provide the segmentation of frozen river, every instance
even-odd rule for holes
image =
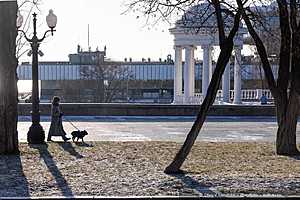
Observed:
[[[149,117],[142,117],[138,116],[134,117],[123,116],[92,116],[88,117],[74,116],[65,117],[64,123],[65,131],[69,134],[75,129],[67,120],[72,121],[75,126],[82,130],[87,130],[90,134],[84,138],[87,141],[170,141],[183,142],[193,123],[195,117],[183,117],[179,116],[169,117],[157,117],[153,116]],[[263,142],[275,142],[275,138],[277,129],[276,118],[272,117],[221,117],[209,117],[208,118],[198,137],[198,141],[223,142],[227,141],[242,142],[250,141]],[[18,123],[19,139],[21,141],[26,141],[26,135],[31,123],[31,118],[28,116],[21,116]],[[42,116],[41,119],[41,123],[47,135],[50,124],[50,117]],[[300,138],[300,126],[298,125],[297,137]],[[59,137],[57,140],[61,140]]]

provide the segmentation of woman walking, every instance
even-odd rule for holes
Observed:
[[[66,133],[63,128],[62,121],[62,117],[63,113],[60,110],[59,106],[60,98],[56,96],[54,98],[53,96],[51,111],[51,123],[48,135],[47,141],[52,141],[51,138],[53,136],[61,136],[62,138],[65,142],[71,138],[69,138],[66,137]]]

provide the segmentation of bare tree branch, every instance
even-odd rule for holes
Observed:
[[[42,0],[19,0],[18,3],[19,5],[18,10],[21,11],[27,15],[24,16],[26,16],[22,26],[25,33],[28,33],[31,27],[31,16],[34,10],[38,10],[39,12],[39,6]],[[25,39],[23,34],[19,34],[16,41],[17,47],[16,51],[16,55],[18,59],[26,53],[30,48],[29,44]],[[23,49],[26,48],[25,50]]]
[[[264,45],[260,38],[254,29],[249,18],[249,17],[246,12],[243,4],[241,0],[237,0],[237,3],[240,11],[250,34],[254,40],[258,51],[261,56],[261,60],[263,64],[263,66],[265,73],[265,77],[267,78],[268,84],[273,96],[275,98],[279,96],[279,93],[276,84],[274,76],[272,71],[271,66],[267,58],[268,58]]]

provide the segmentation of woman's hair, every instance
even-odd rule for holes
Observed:
[[[52,101],[52,105],[57,105],[55,106],[59,105],[60,97],[56,96],[54,96]]]

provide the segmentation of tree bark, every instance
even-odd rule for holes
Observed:
[[[0,68],[0,154],[7,154],[18,153],[18,144],[17,121],[17,98],[18,94],[17,89],[17,74],[16,76],[17,60],[15,55],[16,47],[16,38],[17,34],[16,27],[17,5],[17,1],[0,1]]]
[[[299,155],[299,152],[297,148],[296,139],[296,133],[297,123],[299,112],[299,100],[295,92],[292,92],[291,96],[290,97],[288,105],[281,105],[287,108],[285,113],[284,109],[277,108],[278,126],[276,141],[276,151],[278,155],[287,155],[291,156],[295,155]]]
[[[295,7],[296,5],[294,0],[290,1],[290,8],[288,8],[288,2],[284,0],[277,0],[279,10],[281,34],[281,41],[279,70],[277,84],[280,94],[277,98],[277,106],[276,104],[277,111],[278,127],[276,141],[276,151],[278,155],[286,155],[291,156],[300,154],[297,148],[296,138],[296,134],[297,122],[299,111],[299,103],[297,97],[297,84],[299,77],[299,57],[299,33],[297,29],[296,17],[297,18]],[[288,86],[291,92],[288,95]]]

